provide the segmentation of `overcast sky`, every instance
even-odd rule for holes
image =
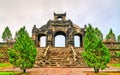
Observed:
[[[6,26],[10,26],[9,27],[14,37],[15,32],[21,27],[25,25],[27,30],[31,36],[32,27],[35,25],[39,28],[43,25],[46,24],[49,19],[53,19],[53,15],[54,11],[57,12],[62,13],[66,12],[67,14],[67,19],[71,19],[75,25],[76,24],[80,26],[80,27],[84,27],[85,24],[91,23],[94,26],[92,27],[97,27],[101,30],[105,37],[107,33],[108,33],[110,28],[112,28],[114,33],[115,33],[117,37],[120,33],[120,0],[0,0],[0,36],[1,36]],[[0,37],[0,41],[2,41],[2,38]]]

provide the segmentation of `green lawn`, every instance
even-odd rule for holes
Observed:
[[[17,72],[0,72],[0,75],[17,75],[19,73]]]
[[[16,75],[21,73],[19,72],[6,72],[8,71],[4,72],[0,71],[0,75]],[[10,66],[14,66],[12,64],[8,63],[0,63],[0,69],[12,67]]]
[[[12,67],[12,64],[8,63],[0,63],[0,69],[3,68]]]
[[[0,68],[12,66],[12,64],[8,63],[0,63]]]
[[[120,69],[120,64],[111,64],[111,66],[115,67],[119,67]]]

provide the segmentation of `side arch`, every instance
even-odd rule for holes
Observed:
[[[44,34],[39,34],[38,37],[38,43],[39,47],[46,47],[47,43],[47,36]]]
[[[83,38],[82,34],[78,33],[76,34],[74,34],[74,47],[83,47]],[[77,45],[76,46],[76,44],[77,44]],[[78,44],[79,44],[79,45],[78,46]]]

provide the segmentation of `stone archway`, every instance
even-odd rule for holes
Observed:
[[[74,47],[82,47],[83,45],[83,38],[81,34],[75,34],[74,37]],[[75,43],[80,44],[76,46],[75,44],[77,44]],[[77,40],[76,38],[77,36]],[[76,43],[76,41],[77,41],[77,42]]]
[[[58,31],[54,33],[54,41],[53,42],[54,42],[54,47],[66,47],[66,34],[63,31]],[[61,45],[59,43],[61,42]],[[58,39],[58,41],[56,41]],[[57,38],[57,37],[59,37]],[[58,45],[59,44],[59,45]]]
[[[46,35],[44,34],[39,34],[38,37],[38,47],[46,47],[46,41],[47,43],[46,39]]]
[[[53,67],[51,66],[58,67],[68,67],[68,65],[71,67],[79,67],[84,66],[85,63],[84,62],[82,63],[81,59],[82,59],[81,57],[81,53],[83,50],[83,39],[84,35],[82,34],[86,34],[84,32],[85,29],[84,28],[80,28],[80,27],[74,24],[73,24],[71,20],[66,20],[66,13],[60,14],[58,14],[54,13],[54,20],[50,20],[44,25],[39,28],[38,29],[35,25],[33,28],[32,33],[33,42],[34,40],[38,51],[38,52],[36,60],[36,65],[39,67],[45,67],[49,66]],[[74,45],[74,36],[78,36],[78,42],[80,43],[80,47],[75,48]],[[40,47],[42,43],[39,42],[41,42],[40,38],[45,37],[46,35],[46,47]],[[56,38],[58,37],[60,39],[58,43],[59,44],[63,44],[62,46],[58,46],[57,48],[56,42]],[[76,61],[81,61],[80,63],[79,63]]]

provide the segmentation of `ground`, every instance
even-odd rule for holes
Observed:
[[[97,74],[94,74],[93,70],[94,72],[93,68],[33,68],[31,69],[27,69],[27,71],[26,75],[95,75]],[[103,71],[98,74],[97,75],[120,75],[120,68],[116,68],[110,67],[111,68],[107,68],[103,70]],[[11,72],[23,72],[18,68],[14,68],[10,67],[12,68],[5,68],[0,70],[1,71],[3,71],[8,72],[6,71]],[[107,74],[103,72],[109,72]],[[116,72],[118,73],[113,73]],[[18,74],[21,75],[23,74]]]
[[[92,68],[35,68],[27,69],[27,73],[26,74],[22,74],[22,70],[21,70],[18,68],[14,68],[12,64],[8,63],[0,63],[0,75],[17,75],[15,74],[20,75],[120,75],[120,64],[108,64],[109,67],[103,70],[99,70],[101,71],[97,74],[94,73],[94,69]],[[112,66],[113,65],[115,66]]]

